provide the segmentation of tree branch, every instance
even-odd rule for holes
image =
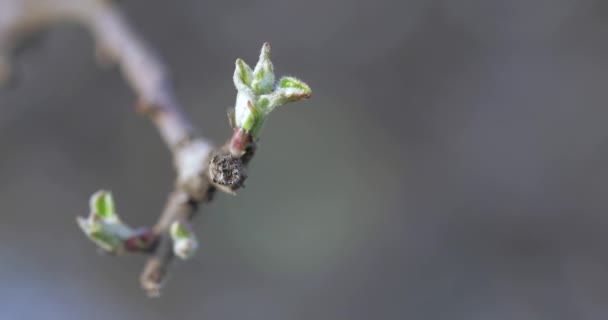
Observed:
[[[173,257],[173,252],[171,242],[167,232],[171,224],[175,221],[179,221],[186,222],[192,218],[196,211],[197,206],[197,202],[192,200],[188,194],[178,191],[174,191],[169,197],[165,208],[159,220],[153,229],[153,233],[157,236],[159,240],[158,245],[152,257],[148,259],[140,278],[142,287],[152,296],[157,296],[160,292],[161,284],[167,270],[169,264]]]
[[[174,226],[184,226],[194,217],[199,203],[211,200],[216,189],[231,193],[241,187],[247,176],[245,167],[255,154],[257,134],[269,112],[280,104],[310,97],[310,88],[295,78],[282,78],[274,92],[274,76],[269,58],[269,46],[265,43],[256,70],[251,70],[242,60],[238,60],[234,79],[238,90],[236,112],[236,118],[232,114],[231,121],[235,126],[232,136],[223,146],[217,147],[195,134],[193,127],[184,114],[175,96],[166,68],[163,63],[132,29],[124,17],[114,5],[103,0],[0,0],[0,83],[11,75],[10,53],[18,39],[33,31],[42,29],[54,22],[71,22],[79,24],[88,29],[95,39],[97,57],[104,62],[113,62],[119,66],[125,79],[138,96],[137,111],[146,116],[154,123],[173,156],[173,162],[177,175],[173,191],[169,196],[165,207],[154,228],[138,228],[133,231],[123,223],[114,212],[111,196],[98,192],[90,218],[78,221],[88,236],[112,252],[130,251],[152,254],[145,266],[140,278],[142,287],[152,296],[158,295],[169,265],[176,251],[176,242],[169,230]]]

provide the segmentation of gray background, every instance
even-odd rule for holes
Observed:
[[[177,93],[188,114],[204,134],[220,144],[230,134],[224,110],[234,102],[233,63],[238,56],[253,64],[263,41],[271,42],[277,73],[301,76],[313,89],[313,100],[279,109],[268,122],[246,188],[236,197],[221,195],[195,220],[202,247],[194,260],[177,264],[161,299],[147,299],[140,290],[137,279],[144,260],[141,256],[114,258],[97,255],[75,224],[74,216],[86,214],[89,194],[102,187],[114,191],[119,211],[132,225],[154,223],[174,179],[169,155],[152,125],[132,112],[134,96],[115,70],[105,71],[94,64],[90,35],[76,26],[55,26],[38,46],[18,57],[23,79],[18,87],[0,93],[0,319],[499,319],[606,319],[608,315],[608,118],[608,3],[603,0],[487,1],[483,0],[373,1],[332,0],[288,1],[167,1],[133,0],[121,4],[135,27],[165,59],[174,76]]]

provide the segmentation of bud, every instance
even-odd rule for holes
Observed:
[[[235,106],[234,121],[235,129],[241,129],[251,136],[253,141],[257,140],[264,122],[272,110],[281,105],[309,98],[311,95],[311,88],[302,81],[292,77],[282,77],[279,82],[275,84],[275,77],[272,63],[270,59],[270,47],[268,43],[265,43],[262,48],[259,59],[253,71],[243,60],[237,58],[234,76],[234,83],[237,90],[237,94]]]
[[[198,247],[198,242],[195,235],[187,224],[179,221],[176,221],[171,225],[169,234],[173,242],[173,251],[175,255],[185,260],[191,258],[194,254]]]
[[[122,222],[115,211],[114,202],[111,193],[102,190],[95,193],[90,200],[90,208],[91,212],[87,218],[77,217],[77,223],[88,238],[94,242],[105,251],[111,253],[120,253],[124,251],[124,241],[134,235],[133,230]]]

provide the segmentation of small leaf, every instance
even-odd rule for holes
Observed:
[[[112,195],[108,191],[100,190],[94,194],[91,198],[91,211],[95,213],[102,219],[106,221],[115,219],[116,217],[114,203]]]
[[[88,235],[91,240],[95,243],[102,249],[110,253],[115,253],[119,252],[122,248],[122,240],[112,235],[107,234],[100,231],[97,232],[93,232]]]
[[[292,77],[284,77],[280,79],[278,87],[284,89],[293,88],[301,90],[303,93],[309,96],[311,95],[311,90],[309,86],[307,84],[300,80],[296,78]]]
[[[258,94],[266,94],[271,92],[273,88],[275,79],[273,65],[270,59],[270,46],[268,43],[264,43],[263,47],[262,47],[259,59],[257,63],[253,72],[253,80],[251,86],[254,91]]]
[[[253,95],[253,92],[251,88],[251,83],[253,79],[253,73],[250,67],[241,59],[237,59],[235,63],[235,71],[233,76],[233,80],[234,84],[238,91],[246,92],[251,95]]]
[[[115,253],[122,249],[122,239],[116,234],[107,231],[104,227],[105,225],[103,221],[88,219],[80,217],[77,217],[78,224],[87,237],[105,251]]]
[[[272,94],[264,95],[262,99],[268,99],[268,112],[272,111],[276,107],[283,105],[287,103],[294,102],[310,98],[310,92],[305,91],[298,88],[277,88]]]

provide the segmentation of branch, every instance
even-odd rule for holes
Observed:
[[[192,126],[182,113],[179,104],[176,100],[172,89],[167,70],[163,63],[132,29],[118,9],[106,1],[102,0],[0,0],[0,80],[7,80],[13,73],[10,64],[11,50],[14,50],[20,39],[34,31],[42,30],[49,24],[59,22],[68,22],[80,24],[87,28],[94,37],[97,57],[105,63],[117,63],[120,67],[124,77],[139,97],[138,110],[149,116],[156,125],[168,146],[174,148],[193,136]]]
[[[273,68],[269,55],[270,49],[267,43],[263,46],[260,58],[254,70],[241,60],[237,60],[234,81],[238,91],[235,109],[229,116],[234,133],[223,146],[217,147],[195,134],[193,127],[183,113],[174,93],[166,68],[162,62],[133,30],[116,7],[106,1],[98,0],[0,0],[0,82],[11,75],[10,53],[18,39],[33,30],[39,30],[54,22],[75,22],[87,28],[95,39],[97,56],[104,62],[113,62],[119,66],[125,79],[138,95],[137,111],[146,116],[154,123],[173,156],[174,165],[177,175],[173,191],[169,196],[163,212],[153,228],[132,228],[122,222],[115,210],[111,194],[104,191],[97,192],[91,199],[91,214],[86,218],[78,218],[78,223],[88,237],[109,253],[136,252],[152,254],[145,266],[140,279],[143,288],[152,296],[158,295],[169,265],[176,253],[180,258],[189,258],[196,247],[196,239],[188,224],[195,215],[199,203],[210,201],[215,191],[219,190],[233,194],[242,186],[247,176],[246,167],[254,155],[260,131],[265,120],[273,109],[282,104],[310,97],[310,87],[295,78],[285,77],[275,83]]]
[[[173,257],[172,242],[167,232],[172,223],[176,221],[186,222],[192,218],[197,208],[197,203],[190,198],[188,194],[179,191],[175,191],[170,195],[165,208],[159,220],[153,230],[155,236],[159,237],[158,245],[153,256],[149,258],[140,277],[140,281],[143,288],[147,291],[150,296],[155,296],[159,295],[162,282],[167,271],[167,269]]]

